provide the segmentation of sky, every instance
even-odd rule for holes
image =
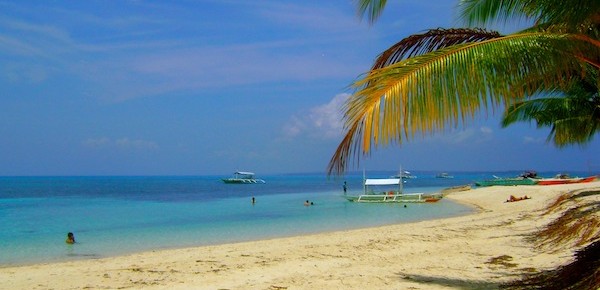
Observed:
[[[324,172],[344,133],[341,106],[353,91],[351,84],[367,71],[377,55],[402,38],[433,28],[463,26],[457,19],[456,0],[423,1],[419,0],[389,1],[381,19],[373,25],[357,16],[354,1],[287,0],[107,1],[5,1],[0,2],[0,175],[227,175],[237,170],[252,171],[261,174]],[[485,112],[464,126],[414,139],[407,143],[378,148],[351,165],[350,170],[396,170],[400,167],[412,170],[466,171],[539,170],[600,172],[600,142],[597,136],[589,145],[558,149],[545,140],[550,130],[526,123],[503,128],[499,127],[501,110]],[[499,32],[509,33],[510,28],[498,27]]]

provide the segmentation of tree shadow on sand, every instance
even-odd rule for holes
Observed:
[[[396,273],[403,280],[409,281],[431,286],[432,284],[459,289],[469,290],[492,289],[499,289],[501,283],[493,283],[486,281],[475,280],[459,279],[454,279],[443,277],[439,277],[433,276],[408,274],[400,273]]]
[[[502,289],[513,289],[517,290],[528,289],[600,289],[600,220],[597,215],[600,210],[600,202],[593,200],[572,205],[571,201],[600,194],[600,190],[594,189],[563,194],[547,208],[546,214],[562,209],[562,214],[543,228],[529,237],[529,241],[533,243],[538,250],[546,249],[551,252],[552,248],[571,247],[580,248],[575,254],[575,258],[572,262],[554,269],[535,273],[525,274],[521,279],[500,285]]]
[[[526,239],[533,243],[537,249],[548,249],[554,247],[560,248],[570,244],[580,247],[600,239],[600,220],[597,214],[600,210],[600,201],[590,200],[586,202],[573,203],[574,200],[592,196],[600,194],[600,190],[586,190],[578,192],[576,191],[561,195],[548,207],[543,215],[558,211],[562,211],[559,217],[555,219],[538,231]]]
[[[600,241],[597,241],[584,248],[576,253],[576,258],[573,262],[555,269],[533,274],[525,275],[522,279],[501,285],[501,289],[513,289],[517,290],[528,289],[559,289],[563,290],[568,289],[600,289]]]

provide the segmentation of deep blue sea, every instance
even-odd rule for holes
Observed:
[[[409,204],[406,208],[401,204],[368,204],[347,202],[343,197],[342,183],[348,181],[348,194],[362,192],[362,171],[340,178],[329,178],[324,174],[288,174],[256,176],[265,180],[266,184],[224,184],[220,179],[228,176],[110,177],[0,177],[0,266],[105,257],[150,250],[227,243],[376,226],[470,214],[473,210],[445,199],[433,204]],[[501,176],[516,176],[519,172],[449,173],[455,177],[451,179],[435,178],[436,172],[415,172],[416,178],[407,180],[404,186],[405,192],[436,192],[446,187],[471,183],[477,180],[491,178],[493,174]],[[368,172],[368,178],[386,178],[397,172]],[[71,246],[64,242],[68,232],[74,232],[77,243]],[[303,205],[305,200],[313,201],[315,205],[307,207]],[[250,203],[253,196],[257,203]],[[553,176],[554,172],[545,175]]]

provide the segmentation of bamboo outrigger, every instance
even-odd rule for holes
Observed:
[[[344,195],[346,199],[352,202],[385,203],[401,203],[424,202],[437,202],[442,198],[442,194],[428,193],[403,193],[403,182],[402,177],[398,178],[374,179],[368,179],[364,178],[363,186],[364,188],[364,193],[356,196]],[[374,188],[379,186],[380,187],[394,187],[394,189],[375,192]]]

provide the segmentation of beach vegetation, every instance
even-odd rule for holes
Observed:
[[[539,126],[552,128],[548,138],[560,147],[575,144],[586,144],[600,129],[600,98],[598,94],[600,62],[600,1],[594,0],[567,1],[561,0],[516,0],[508,1],[486,0],[463,0],[459,2],[460,16],[468,28],[435,29],[403,39],[380,54],[369,71],[353,83],[354,92],[344,106],[345,134],[328,164],[329,173],[342,174],[348,167],[348,163],[353,157],[358,165],[361,156],[369,155],[374,148],[410,141],[419,136],[423,137],[471,122],[480,114],[505,110],[502,125],[507,126],[519,121],[535,121]],[[386,0],[357,0],[358,13],[373,24],[385,9]],[[531,27],[506,35],[479,27],[520,19],[532,23]]]
[[[556,147],[565,147],[572,144],[586,145],[600,129],[600,101],[598,69],[588,69],[588,72],[581,76],[575,76],[565,88],[555,88],[553,93],[549,88],[548,94],[526,100],[516,102],[508,107],[503,116],[502,126],[506,127],[517,122],[528,122],[535,121],[538,128],[545,127],[551,128],[547,141],[552,141]]]
[[[529,240],[534,243],[537,249],[553,249],[560,250],[567,245],[578,246],[582,246],[600,240],[600,202],[591,199],[581,200],[583,198],[600,194],[599,190],[584,190],[580,192],[571,192],[560,195],[556,200],[547,207],[543,215],[547,215],[551,214],[557,210],[561,209],[562,214],[530,237]]]
[[[574,261],[555,269],[526,274],[522,279],[506,283],[500,286],[500,289],[566,289],[600,289],[600,260],[600,240],[590,244],[584,248],[576,252]]]
[[[581,247],[575,254],[574,260],[555,269],[540,271],[522,271],[526,273],[519,279],[501,285],[500,289],[600,289],[600,238],[600,204],[595,197],[600,191],[595,189],[575,191],[562,194],[546,208],[542,215],[554,214],[558,211],[563,212],[544,227],[530,236],[528,240],[533,243],[538,251],[545,251],[558,252],[566,248]]]

